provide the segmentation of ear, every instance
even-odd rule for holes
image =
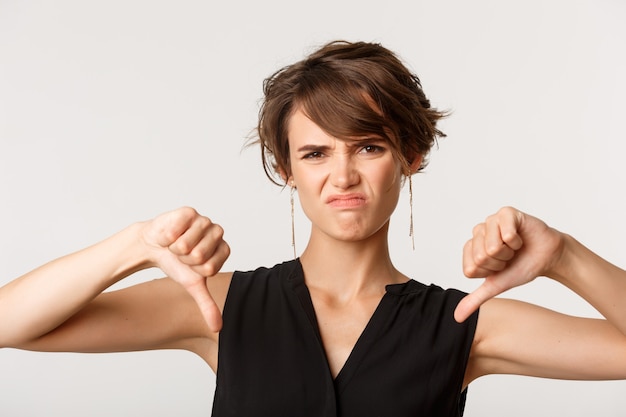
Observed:
[[[410,171],[410,175],[411,175],[417,172],[421,166],[423,159],[423,155],[419,154],[414,157],[409,166]]]

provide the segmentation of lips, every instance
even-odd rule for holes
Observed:
[[[329,196],[326,200],[326,204],[332,207],[339,208],[354,208],[362,206],[366,203],[366,199],[364,195],[359,193],[351,193],[349,194],[337,194]]]

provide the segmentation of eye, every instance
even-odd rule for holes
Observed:
[[[381,146],[372,144],[367,144],[362,147],[359,152],[365,154],[375,154],[384,152],[385,148]]]
[[[307,153],[302,156],[302,159],[320,159],[325,156],[324,155],[322,152],[318,151],[314,151]]]

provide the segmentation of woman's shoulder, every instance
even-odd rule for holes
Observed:
[[[423,297],[426,299],[434,299],[439,298],[446,299],[450,298],[459,300],[468,293],[455,288],[446,288],[434,283],[427,284],[410,278],[408,281],[398,284],[391,284],[386,286],[386,292],[396,296]]]
[[[394,305],[401,311],[413,320],[425,320],[430,321],[436,319],[451,326],[458,324],[454,319],[454,312],[459,302],[467,293],[458,289],[452,288],[445,288],[433,283],[427,284],[411,279],[404,283],[388,285],[386,288],[387,296],[392,298]],[[465,323],[474,328],[477,316],[477,312]]]
[[[266,283],[277,283],[282,280],[291,280],[303,277],[302,267],[298,259],[294,259],[278,263],[270,267],[266,266],[260,266],[254,269],[246,270],[236,270],[232,275],[232,281],[237,283],[235,285],[248,285]]]

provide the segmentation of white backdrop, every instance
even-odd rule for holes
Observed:
[[[242,150],[244,140],[255,124],[263,78],[331,39],[378,41],[396,51],[420,77],[434,105],[454,112],[441,126],[448,135],[433,154],[427,172],[416,177],[416,251],[409,249],[407,189],[392,222],[391,245],[398,268],[418,280],[471,291],[478,283],[464,279],[460,269],[460,251],[474,224],[503,205],[515,205],[570,233],[608,259],[622,267],[626,265],[623,238],[626,234],[624,182],[626,87],[626,3],[618,0],[501,2],[497,1],[377,2],[359,0],[303,2],[275,0],[241,2],[117,0],[102,2],[0,0],[0,285],[46,261],[95,242],[131,223],[182,205],[191,205],[223,226],[233,251],[225,270],[270,265],[291,257],[288,195],[263,177],[257,148]],[[6,349],[0,351],[0,416],[209,416],[215,377],[200,359],[183,351],[96,355],[32,353]],[[494,375],[475,382],[470,388],[467,416],[621,416],[626,382],[567,382]],[[542,279],[510,295],[573,314],[596,315],[586,304],[556,285]],[[308,221],[300,214],[296,221],[300,249],[307,238]],[[150,270],[117,285],[126,285],[160,275]]]

